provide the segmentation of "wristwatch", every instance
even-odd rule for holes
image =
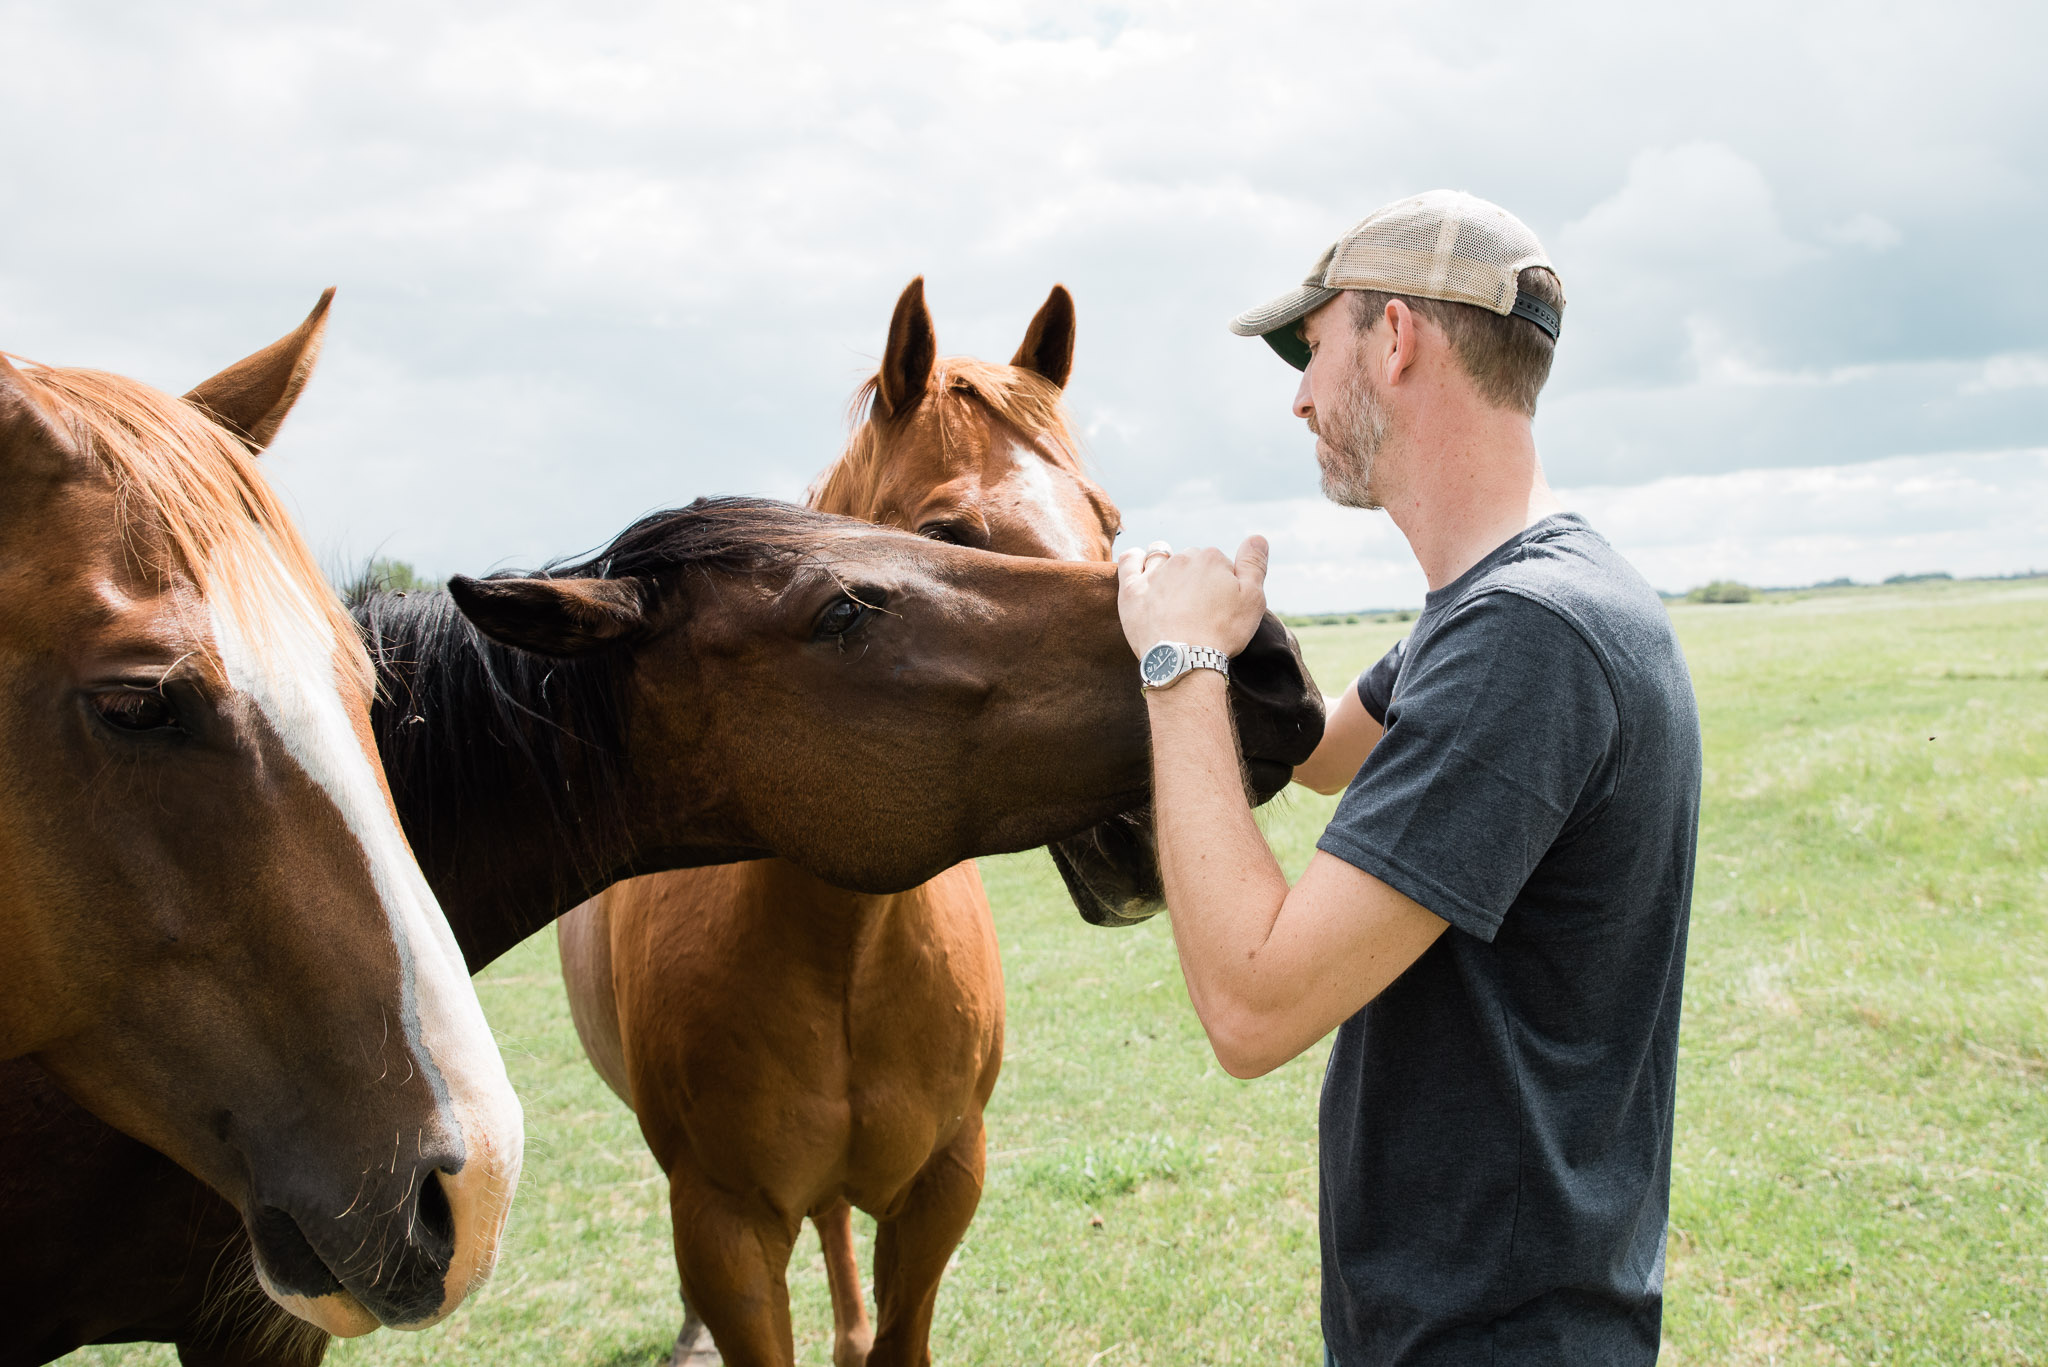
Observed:
[[[1227,681],[1229,674],[1229,657],[1219,650],[1204,646],[1191,646],[1185,643],[1161,641],[1146,651],[1140,663],[1141,682],[1146,690],[1165,688],[1196,669],[1212,669],[1224,675]]]

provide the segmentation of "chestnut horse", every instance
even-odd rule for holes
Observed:
[[[671,1362],[790,1366],[794,1361],[785,1272],[804,1217],[817,1227],[829,1276],[838,1366],[924,1363],[939,1280],[978,1203],[984,1170],[983,1112],[1001,1067],[1003,982],[991,909],[971,861],[901,894],[869,895],[838,889],[782,860],[645,876],[618,884],[557,923],[573,1020],[596,1070],[637,1113],[644,1137],[668,1177],[676,1257],[687,1314]],[[1115,507],[1084,474],[1060,398],[1073,358],[1072,296],[1056,285],[1009,366],[939,357],[920,278],[898,300],[880,369],[855,402],[868,408],[845,453],[814,486],[815,507],[1007,554],[1107,562],[1119,523]],[[870,1326],[855,1260],[850,1203],[878,1217],[874,1283],[879,1324]]]
[[[254,1271],[276,1302],[333,1333],[435,1323],[490,1273],[522,1155],[522,1115],[453,938],[395,817],[369,730],[372,673],[358,636],[255,462],[295,402],[320,345],[331,290],[297,331],[177,398],[109,373],[0,363],[0,961],[0,1059],[32,1058],[75,1103],[169,1156],[225,1198],[255,1242]]]
[[[587,562],[524,578],[456,581],[450,593],[373,594],[354,610],[379,676],[370,720],[401,819],[472,971],[619,878],[674,867],[780,854],[835,882],[882,892],[913,885],[978,852],[1022,848],[1070,834],[1145,797],[1145,726],[1108,567],[1001,558],[772,502],[721,499],[644,519]],[[97,1125],[30,1068],[0,1065],[0,1365],[45,1363],[86,1342],[171,1341],[188,1367],[305,1367],[320,1360],[326,1337],[297,1333],[248,1298],[247,1244],[226,1208],[159,1155]],[[1320,736],[1320,699],[1283,629],[1270,620],[1239,671],[1252,682],[1233,702],[1249,770],[1262,796],[1276,792]],[[1078,858],[1112,883],[1152,876],[1108,867],[1090,838]]]

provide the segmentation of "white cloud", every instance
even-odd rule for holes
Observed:
[[[1843,576],[1872,582],[1896,574],[1943,570],[1961,576],[2011,573],[2048,565],[2040,533],[2041,514],[2048,506],[2048,448],[2003,453],[1895,458],[1846,466],[1736,471],[1717,475],[1681,476],[1630,487],[1598,486],[1566,491],[1569,499],[1658,586],[1675,592],[1722,577],[1771,586],[1801,585]]]
[[[1960,576],[1995,575],[2048,567],[2040,526],[2048,504],[2048,447],[1999,453],[1897,458],[1842,466],[1745,470],[1669,477],[1640,484],[1559,488],[1566,506],[1584,516],[1658,588],[1675,593],[1724,577],[1762,586],[1799,586],[1844,577],[1871,583],[1895,574],[1944,571]],[[1162,538],[1179,547],[1210,544],[1234,550],[1244,536],[1259,531],[1273,542],[1268,599],[1286,612],[1321,612],[1420,606],[1426,586],[1396,527],[1383,515],[1341,508],[1319,498],[1231,502],[1199,487],[1155,506],[1127,512],[1125,546]]]
[[[1860,247],[1875,253],[1887,251],[1900,245],[1904,239],[1901,231],[1880,216],[1866,212],[1860,212],[1839,223],[1823,229],[1820,235],[1827,241],[1840,245]]]
[[[231,4],[55,6],[0,0],[8,55],[0,167],[17,191],[0,223],[0,347],[181,385],[285,331],[326,283],[341,284],[331,356],[275,463],[319,541],[385,547],[438,572],[578,550],[645,509],[720,490],[796,491],[839,447],[843,402],[875,355],[897,289],[927,273],[944,348],[1004,356],[1054,279],[1076,289],[1082,327],[1073,397],[1105,482],[1128,508],[1165,507],[1193,482],[1221,509],[1314,500],[1314,474],[1285,403],[1294,377],[1222,320],[1293,282],[1330,237],[1379,202],[1437,184],[1501,199],[1549,240],[1572,298],[1564,344],[1538,430],[1555,476],[1580,485],[2028,444],[2048,428],[2048,387],[2035,380],[2048,279],[1962,268],[2005,250],[1986,225],[2037,221],[2048,187],[2043,88],[2032,68],[2048,19],[2019,4],[1897,13],[1880,25],[1749,0],[1706,12],[1573,0],[1532,29],[1519,6],[1143,0],[1112,8],[981,0],[882,6],[811,3],[420,6],[361,0],[311,10]]]
[[[1560,255],[1570,253],[1580,274],[1655,273],[1666,284],[1779,274],[1816,255],[1815,250],[1792,240],[1783,229],[1770,183],[1756,164],[1723,143],[1704,141],[1642,151],[1631,161],[1624,186],[1566,226],[1560,236]]]
[[[2048,387],[2048,353],[2030,352],[1993,356],[1984,361],[1980,372],[1962,385],[1962,393],[1975,395],[2015,389]]]

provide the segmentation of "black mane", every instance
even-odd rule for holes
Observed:
[[[630,767],[626,688],[634,652],[627,644],[568,659],[544,658],[488,640],[463,616],[445,591],[391,592],[364,585],[351,592],[349,606],[378,675],[371,726],[406,833],[430,879],[488,876],[500,831],[532,827],[536,809],[561,846],[553,888],[509,889],[477,900],[504,903],[544,895],[557,916],[596,881],[632,862],[623,794]],[[781,574],[846,526],[864,525],[771,500],[719,497],[641,518],[596,554],[577,562],[556,562],[528,577],[633,579],[649,608],[689,574],[753,577]],[[458,900],[436,887],[473,969],[516,941],[502,938],[518,928],[459,925]]]
[[[537,573],[550,578],[635,578],[651,584],[667,582],[679,573],[692,570],[729,575],[752,575],[777,571],[821,549],[833,535],[849,530],[874,531],[873,525],[775,500],[743,497],[700,498],[683,509],[649,513],[620,533],[606,548],[580,562],[555,562]],[[509,571],[491,577],[522,577]]]

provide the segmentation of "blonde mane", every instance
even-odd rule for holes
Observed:
[[[74,440],[114,485],[121,533],[132,557],[160,577],[181,569],[208,600],[223,603],[239,621],[259,627],[266,619],[262,586],[248,582],[251,572],[274,562],[292,586],[325,615],[350,668],[367,691],[374,677],[354,623],[319,569],[308,547],[243,441],[191,405],[134,380],[95,370],[42,367],[31,362],[20,373],[47,412],[69,414]],[[155,529],[174,564],[150,564],[144,527]]]
[[[1066,409],[1061,388],[1031,370],[964,357],[942,357],[934,365],[928,390],[942,406],[940,429],[942,442],[959,416],[958,407],[970,398],[979,400],[1005,422],[1030,436],[1050,438],[1037,449],[1054,467],[1076,475],[1084,474],[1079,445]],[[853,430],[843,454],[810,486],[805,499],[811,508],[862,517],[874,505],[885,473],[881,438],[874,410],[880,383],[879,373],[861,385],[848,409]]]

